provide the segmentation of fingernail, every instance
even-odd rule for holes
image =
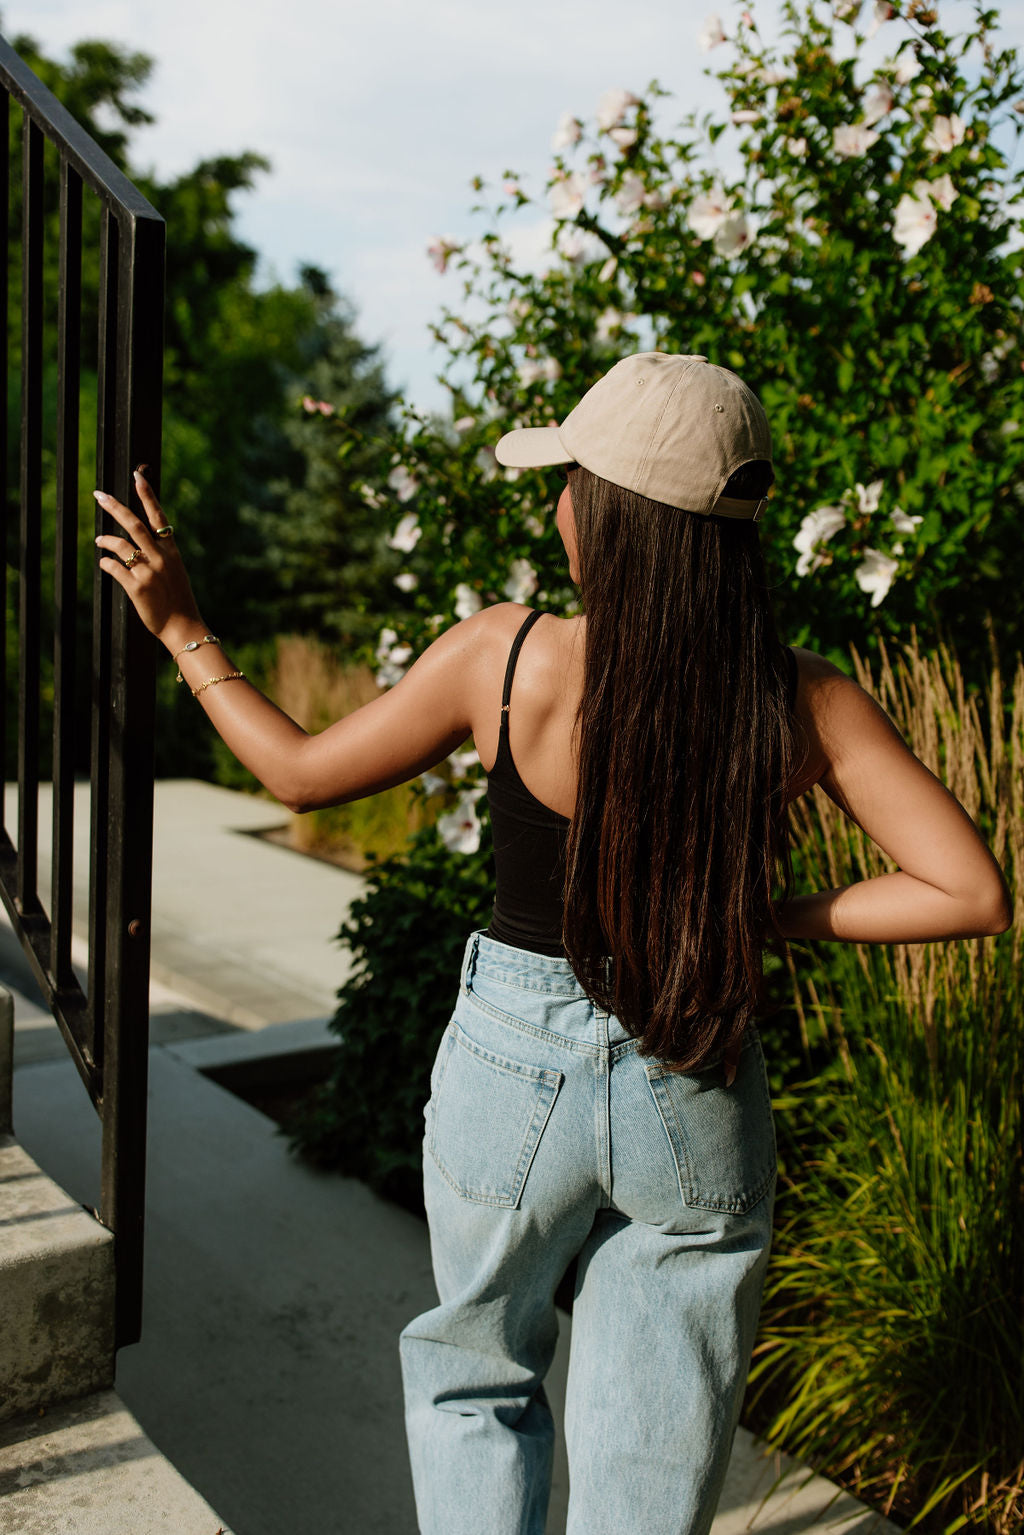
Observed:
[[[136,477],[144,477],[144,473],[148,466],[146,463],[141,463],[135,467],[134,473]]]
[[[95,499],[101,502],[111,499],[108,494],[99,490],[93,492]]]

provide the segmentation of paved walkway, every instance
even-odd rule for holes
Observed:
[[[72,1440],[63,1460],[58,1436],[38,1455],[39,1424],[23,1424],[0,1435],[0,1531],[86,1535],[215,1534],[217,1521],[238,1535],[413,1535],[416,1528],[405,1454],[395,1336],[404,1322],[434,1301],[425,1226],[353,1181],[317,1173],[290,1156],[271,1122],[202,1074],[223,1063],[321,1042],[346,959],[330,941],[360,880],[246,834],[284,818],[278,806],[200,784],[158,784],[155,848],[150,1136],[144,1336],[119,1356],[117,1394],[88,1400],[69,1429],[91,1423],[106,1451]],[[31,978],[11,934],[0,929],[0,981],[16,993],[15,1131],[32,1156],[79,1202],[97,1202],[98,1124],[49,1017],[33,1001]],[[741,1430],[713,1535],[870,1535],[887,1535],[893,1527],[788,1461],[764,1456]],[[556,1414],[561,1409],[570,1323],[566,1317],[549,1387]],[[568,1481],[559,1456],[548,1532],[564,1531]],[[153,1445],[199,1493],[197,1498],[153,1450]],[[162,1489],[150,1498],[134,1470]]]

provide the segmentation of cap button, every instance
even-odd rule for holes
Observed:
[[[716,403],[714,408],[716,412],[722,413],[724,411],[724,407],[720,403]]]

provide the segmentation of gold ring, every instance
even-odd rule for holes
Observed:
[[[163,538],[169,537],[173,534],[174,530],[172,525],[166,525],[155,530],[156,536]]]
[[[145,561],[145,557],[141,548],[135,548],[131,554],[124,562],[124,568],[131,569],[136,562],[141,559]]]

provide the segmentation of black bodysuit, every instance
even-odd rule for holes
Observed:
[[[488,935],[513,947],[554,956],[565,954],[561,943],[566,840],[570,820],[544,805],[524,786],[511,755],[509,732],[509,709],[511,688],[519,653],[528,631],[543,614],[536,610],[529,614],[516,635],[511,648],[504,683],[497,755],[488,777],[487,793],[492,823],[496,887],[494,907]]]
[[[510,693],[519,653],[528,632],[542,615],[538,610],[529,614],[514,638],[505,674],[498,748],[487,789],[493,833],[496,894],[488,935],[513,947],[554,956],[565,956],[561,940],[564,892],[566,844],[569,820],[543,804],[523,785],[510,750],[509,725]],[[792,649],[784,650],[789,671],[791,709],[795,700],[797,669]]]

